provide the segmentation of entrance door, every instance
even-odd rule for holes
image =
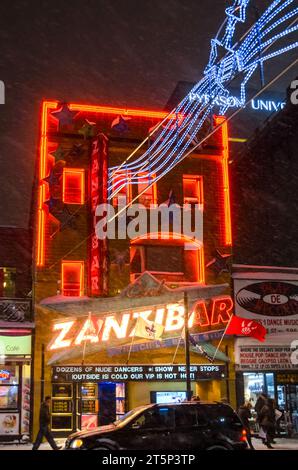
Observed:
[[[116,420],[116,383],[105,382],[103,383],[99,383],[99,426],[110,424]]]
[[[290,414],[291,419],[293,427],[293,431],[298,434],[298,384],[285,384],[277,386],[278,400],[278,405],[283,409]]]

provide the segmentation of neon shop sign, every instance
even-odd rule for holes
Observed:
[[[10,371],[6,370],[0,370],[0,381],[6,381],[10,379]]]
[[[50,351],[63,349],[81,345],[87,343],[106,343],[110,340],[115,339],[121,340],[128,339],[134,336],[136,320],[140,316],[146,320],[153,321],[164,326],[164,332],[169,334],[177,332],[181,332],[184,326],[184,305],[177,303],[175,304],[169,304],[163,307],[149,308],[145,310],[136,312],[128,312],[109,315],[104,317],[96,315],[83,319],[77,318],[56,322],[53,327],[54,336],[48,347]],[[203,299],[198,300],[194,305],[189,320],[189,328],[214,326],[226,324],[229,320],[232,314],[233,302],[230,296],[212,298],[208,306]]]
[[[196,101],[205,105],[210,104],[210,101],[213,106],[227,106],[230,108],[245,108],[245,103],[238,98],[234,96],[216,96],[210,100],[210,96],[207,94],[203,94],[201,95],[197,93],[189,92],[189,99],[191,102]],[[254,111],[275,112],[282,110],[285,107],[286,103],[282,101],[277,101],[269,99],[265,100],[259,99],[254,99],[250,101],[249,105]]]

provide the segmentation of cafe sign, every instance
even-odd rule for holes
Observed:
[[[31,335],[19,336],[10,336],[0,335],[0,356],[21,355],[31,355]]]

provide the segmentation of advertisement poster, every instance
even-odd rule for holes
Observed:
[[[290,346],[284,346],[278,345],[274,346],[250,345],[239,344],[239,340],[237,340],[237,347],[235,351],[236,367],[237,370],[243,370],[247,371],[254,370],[258,371],[269,370],[292,370],[296,367],[291,360],[292,356],[292,351]]]
[[[298,333],[298,280],[290,280],[274,278],[274,280],[261,279],[257,279],[258,273],[252,279],[250,274],[250,279],[240,278],[234,278],[235,304],[235,312],[236,316],[257,320],[266,328],[268,334],[289,333]]]
[[[0,413],[0,435],[18,435],[19,433],[19,414],[15,413]]]
[[[98,425],[98,419],[97,415],[84,415],[84,413],[81,417],[81,430],[89,430],[97,427]]]

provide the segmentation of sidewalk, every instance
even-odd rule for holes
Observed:
[[[276,438],[276,444],[273,446],[275,450],[294,450],[298,451],[298,438],[291,438],[293,439],[285,438]],[[32,448],[32,443],[24,444],[18,444],[12,443],[14,444],[0,444],[0,451],[4,451],[15,450],[13,451],[22,450],[26,450],[30,451]],[[253,439],[253,444],[256,450],[264,450],[269,451],[270,449],[263,445],[260,439]],[[40,450],[52,450],[47,442],[40,445]],[[64,445],[65,439],[56,439],[57,445]]]

